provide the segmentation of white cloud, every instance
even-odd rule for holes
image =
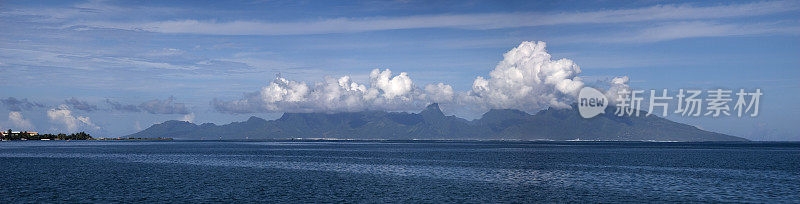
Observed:
[[[490,74],[490,78],[477,77],[474,81],[471,91],[464,96],[462,100],[479,105],[483,108],[511,108],[523,110],[536,110],[547,107],[568,107],[578,90],[582,88],[584,84],[578,76],[581,72],[579,65],[568,59],[551,60],[551,55],[546,52],[546,44],[542,42],[523,42],[519,46],[504,54],[504,58]]]
[[[180,121],[184,121],[192,123],[193,122],[195,118],[195,114],[194,113],[190,113],[185,115],[180,119]],[[137,124],[138,126],[138,122],[137,120]]]
[[[314,21],[294,22],[278,22],[246,21],[238,20],[227,22],[219,22],[211,20],[198,20],[192,19],[145,22],[122,22],[96,21],[74,22],[65,27],[76,27],[86,26],[98,28],[107,28],[164,33],[181,33],[219,35],[288,35],[346,33],[402,29],[437,28],[482,29],[493,29],[570,24],[592,24],[684,20],[715,19],[765,15],[798,10],[800,6],[794,1],[771,1],[742,4],[736,4],[712,6],[695,6],[690,4],[676,5],[659,5],[641,8],[577,12],[547,13],[508,13],[426,15],[394,17],[340,18],[323,19]]]
[[[0,48],[0,54],[5,57],[9,57],[9,63],[16,64],[23,64],[35,66],[60,66],[63,64],[70,64],[69,68],[87,70],[97,70],[96,64],[102,63],[104,67],[122,68],[139,67],[144,67],[156,69],[187,70],[195,70],[199,67],[188,65],[178,65],[162,62],[152,62],[147,59],[139,58],[121,57],[109,56],[105,53],[97,51],[77,50],[69,50],[59,51],[57,47],[49,47],[48,50],[39,50],[20,48]]]
[[[495,108],[510,108],[528,111],[534,111],[548,107],[564,108],[574,101],[575,95],[585,85],[578,75],[582,72],[577,64],[568,59],[551,60],[551,56],[546,51],[544,42],[523,42],[517,47],[504,54],[504,58],[490,74],[490,78],[476,77],[471,91],[456,93],[450,85],[442,83],[425,85],[423,90],[415,86],[409,74],[404,72],[395,75],[388,69],[382,71],[378,69],[371,70],[369,86],[352,81],[349,75],[338,78],[326,77],[324,81],[312,84],[289,80],[280,76],[259,91],[246,94],[242,99],[230,101],[214,99],[211,104],[219,111],[231,113],[268,112],[341,112],[367,110],[415,110],[432,102],[462,104],[482,109]],[[622,85],[627,82],[613,81]]]
[[[617,100],[617,99],[622,98],[623,95],[621,93],[622,91],[631,92],[630,88],[628,84],[629,80],[629,76],[624,76],[620,77],[616,77],[612,79],[608,89],[607,90],[605,94],[608,99],[610,104],[616,104]]]
[[[429,84],[424,87],[427,96],[431,101],[440,103],[449,102],[453,100],[455,92],[454,92],[452,87],[449,85],[441,83],[437,83],[439,84]]]
[[[71,132],[75,132],[81,129],[90,129],[99,130],[100,127],[92,123],[89,117],[85,116],[73,116],[72,112],[67,105],[63,104],[58,107],[51,109],[47,111],[47,116],[52,122],[64,125],[67,131]]]
[[[268,112],[328,112],[355,111],[369,109],[394,110],[406,110],[415,106],[414,99],[423,97],[421,91],[416,89],[407,73],[401,73],[394,77],[389,69],[382,70],[376,69],[370,73],[370,87],[351,80],[350,76],[343,76],[338,78],[326,77],[324,81],[312,84],[289,80],[280,76],[259,91],[248,94],[241,100],[225,101],[215,99],[212,103],[216,109],[223,112],[240,113],[257,112],[261,111]]]
[[[391,71],[387,69],[381,72],[380,70],[376,69],[370,73],[370,78],[373,82],[373,86],[378,88],[383,92],[383,96],[388,99],[392,99],[399,96],[403,96],[410,92],[412,88],[412,82],[405,71],[396,76],[392,77]]]
[[[9,114],[8,118],[14,128],[21,129],[30,129],[34,127],[30,121],[30,120],[24,118],[22,114],[19,112],[11,111],[13,112],[9,112]]]
[[[660,23],[649,26],[642,29],[622,34],[618,33],[609,34],[605,36],[599,36],[596,34],[592,36],[574,37],[570,37],[572,42],[604,42],[627,43],[644,43],[664,41],[689,38],[712,37],[743,36],[765,34],[786,34],[793,35],[800,34],[800,27],[794,22],[746,23],[725,23],[700,21],[672,22]]]

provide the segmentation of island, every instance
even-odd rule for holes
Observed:
[[[675,122],[642,112],[641,116],[615,116],[613,106],[608,106],[605,113],[589,119],[580,117],[576,107],[568,108],[549,108],[534,114],[512,109],[491,109],[480,118],[473,120],[468,120],[454,116],[445,116],[437,103],[432,103],[419,113],[374,111],[347,112],[337,113],[285,113],[278,119],[269,121],[256,117],[251,117],[246,121],[220,125],[206,123],[198,125],[189,122],[172,120],[157,124],[126,137],[171,137],[179,139],[204,140],[231,139],[292,139],[303,138],[332,139],[425,140],[514,140],[535,141],[539,140],[554,141],[748,141],[744,138],[703,130],[690,125]]]
[[[0,134],[0,140],[4,141],[19,140],[92,140],[93,138],[90,134],[83,132],[73,133],[68,135],[63,133],[55,134],[38,134],[38,132],[28,131],[13,131],[10,129]]]
[[[38,134],[38,132],[32,131],[13,131],[10,129],[5,132],[0,131],[0,141],[29,140],[95,140],[172,140],[172,138],[166,137],[145,138],[143,137],[128,137],[106,138],[94,138],[89,134],[85,132],[81,132],[69,134],[60,133],[58,134]]]

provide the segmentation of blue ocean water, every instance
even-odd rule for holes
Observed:
[[[267,141],[256,142],[242,141],[18,141],[0,143],[0,203],[33,202],[344,202],[665,202],[777,202],[800,203],[800,143],[659,143],[637,142],[512,142],[452,141],[319,141],[313,142]]]

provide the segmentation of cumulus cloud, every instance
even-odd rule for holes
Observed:
[[[491,72],[489,78],[477,77],[474,81],[472,88],[461,100],[487,108],[511,108],[531,111],[549,107],[557,107],[561,108],[568,107],[584,84],[578,74],[582,73],[578,65],[571,60],[567,59],[552,60],[550,55],[546,50],[546,42],[530,42],[526,41],[503,55],[504,59]]]
[[[368,85],[355,82],[348,75],[337,78],[327,77],[321,82],[311,84],[303,82],[293,81],[279,76],[260,91],[246,94],[241,100],[227,101],[216,99],[211,102],[215,109],[222,112],[235,113],[266,112],[330,112],[355,111],[371,109],[380,110],[409,110],[425,104],[417,102],[427,101],[426,90],[421,90],[416,87],[408,74],[404,72],[394,75],[392,71],[388,69],[383,70],[375,69],[369,75],[370,81]]]
[[[19,129],[30,129],[34,127],[30,121],[24,118],[22,114],[19,112],[15,112],[13,111],[9,113],[8,119],[13,127]]]
[[[370,74],[370,78],[372,79],[373,85],[382,91],[384,97],[388,99],[392,99],[396,97],[403,97],[411,91],[412,85],[412,81],[404,71],[397,76],[391,77],[391,71],[387,69],[381,72],[379,69],[374,69]]]
[[[32,102],[27,99],[18,99],[13,97],[9,97],[4,99],[0,99],[0,103],[1,103],[6,106],[8,110],[13,111],[31,110],[31,109],[35,108],[39,108],[46,107],[43,105],[38,103]]]
[[[96,110],[97,110],[97,106],[95,105],[89,104],[88,102],[79,100],[73,97],[74,98],[66,99],[64,103],[74,109],[81,110],[89,112]]]
[[[195,114],[193,113],[189,113],[191,114],[187,114],[183,116],[180,120],[181,121],[189,122],[191,123],[193,122],[195,118]]]
[[[451,86],[443,83],[429,84],[420,88],[416,86],[408,73],[402,72],[396,75],[390,70],[375,69],[370,72],[368,84],[362,84],[352,81],[348,75],[338,78],[326,77],[322,82],[310,83],[289,80],[279,76],[259,91],[248,93],[242,99],[229,101],[215,99],[210,103],[218,111],[231,113],[272,112],[342,112],[366,110],[413,110],[433,102],[458,104],[475,107],[479,109],[500,108],[517,109],[527,111],[536,111],[547,107],[566,108],[575,101],[577,93],[585,84],[579,76],[581,68],[570,59],[553,60],[546,50],[546,44],[542,42],[522,42],[519,46],[503,54],[504,58],[490,73],[488,78],[476,77],[471,90],[464,92],[455,92]],[[617,88],[626,86],[627,80],[614,79],[611,88]]]
[[[147,101],[139,105],[140,109],[152,114],[189,114],[189,110],[184,103],[179,103],[175,102],[175,98],[172,96],[165,100],[154,99],[154,100]]]
[[[605,94],[611,104],[616,104],[617,100],[623,96],[625,96],[620,93],[625,93],[622,91],[627,91],[628,93],[631,91],[630,88],[628,84],[629,80],[629,76],[623,76],[621,77],[616,77],[612,79],[607,90]],[[628,95],[630,94],[625,94]]]
[[[452,101],[454,97],[455,93],[450,85],[440,83],[436,84],[430,84],[426,85],[424,89],[427,97],[432,101],[434,102],[443,103]]]
[[[99,130],[100,127],[91,122],[90,118],[86,116],[74,116],[68,105],[63,104],[55,108],[51,109],[47,111],[47,115],[51,122],[63,125],[67,131],[71,132],[75,132],[81,129],[90,129]]]

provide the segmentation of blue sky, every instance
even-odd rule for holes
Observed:
[[[211,122],[221,124],[243,120],[252,115],[270,119],[278,118],[283,111],[340,111],[367,109],[383,109],[393,111],[415,111],[427,102],[438,101],[426,85],[441,83],[452,90],[454,99],[441,102],[445,113],[475,119],[488,108],[504,108],[504,104],[478,105],[458,97],[474,92],[476,77],[495,78],[489,75],[505,59],[504,55],[525,41],[546,42],[546,51],[555,60],[567,58],[580,67],[580,73],[571,73],[586,84],[602,86],[615,77],[627,76],[632,89],[763,89],[759,117],[668,117],[706,129],[756,140],[800,140],[800,128],[794,122],[800,110],[794,103],[800,101],[800,3],[793,1],[715,1],[693,2],[667,1],[395,1],[246,1],[232,2],[206,1],[5,1],[0,4],[0,94],[3,100],[0,128],[33,129],[43,132],[87,131],[101,137],[114,137],[129,134],[165,120],[189,120],[195,123]],[[408,104],[382,101],[336,107],[292,103],[291,92],[273,103],[252,102],[268,98],[265,91],[279,74],[289,88],[293,83],[306,84],[312,91],[300,99],[306,100],[315,93],[327,94],[323,85],[348,75],[351,82],[379,90],[380,96],[412,101]],[[537,100],[527,100],[522,108],[530,112],[553,105]],[[376,85],[384,69],[390,69],[385,90]],[[539,93],[555,93],[557,99],[562,94],[551,87],[533,89]],[[370,76],[373,69],[380,69],[378,75]],[[402,89],[407,82],[413,83],[410,89]]]

